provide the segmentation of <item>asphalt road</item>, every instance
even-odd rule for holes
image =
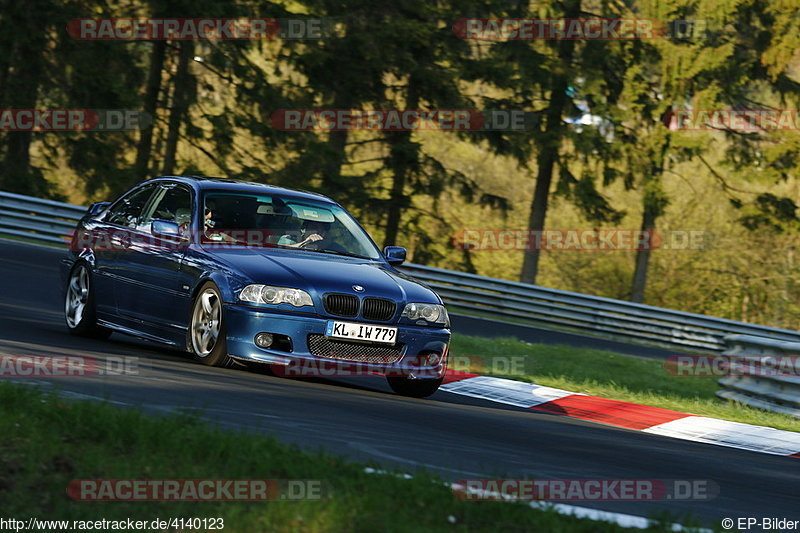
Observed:
[[[439,391],[429,399],[409,399],[392,394],[381,377],[334,380],[296,380],[243,370],[208,368],[191,362],[184,354],[116,333],[107,342],[70,337],[63,324],[60,281],[57,270],[58,250],[0,241],[0,354],[27,355],[80,355],[101,358],[126,356],[139,358],[139,375],[104,377],[35,379],[37,385],[58,389],[73,397],[106,399],[119,405],[160,412],[197,408],[210,420],[223,426],[271,434],[310,449],[322,448],[350,458],[408,471],[427,468],[450,480],[485,477],[538,478],[707,479],[719,484],[720,495],[711,501],[607,502],[574,502],[582,506],[643,516],[670,510],[679,521],[688,514],[700,519],[705,526],[718,526],[722,517],[783,517],[800,521],[800,498],[797,488],[800,460],[660,437],[502,405]]]

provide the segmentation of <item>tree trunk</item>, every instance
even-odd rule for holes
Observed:
[[[398,239],[400,224],[403,212],[409,205],[409,199],[405,194],[405,188],[410,174],[418,162],[419,145],[412,141],[412,131],[393,131],[386,134],[390,147],[388,163],[393,173],[389,203],[387,213],[384,246],[396,245]],[[419,104],[419,96],[416,90],[413,73],[409,78],[406,105],[406,109],[416,109]]]
[[[633,277],[632,287],[630,301],[637,303],[643,303],[646,286],[649,262],[651,254],[651,246],[649,245],[637,249],[635,261],[635,269]],[[650,238],[647,242],[652,243],[653,234],[656,227],[656,222],[658,215],[657,210],[646,199],[644,202],[641,230],[650,233]]]
[[[17,55],[10,60],[13,67],[6,80],[6,96],[4,107],[20,109],[34,109],[37,105],[39,88],[43,71],[44,57],[43,57],[46,41],[35,39],[17,47]],[[48,192],[47,182],[37,169],[32,169],[30,163],[30,148],[33,138],[33,131],[20,131],[6,133],[6,149],[3,165],[3,171],[0,175],[0,188],[10,192],[36,196],[46,196]]]
[[[149,173],[149,163],[152,150],[153,138],[158,107],[158,100],[161,89],[162,73],[166,48],[166,41],[162,40],[153,41],[153,46],[150,56],[150,63],[144,102],[144,111],[150,115],[152,122],[149,126],[141,129],[137,149],[134,171],[133,182],[137,182],[147,177]]]
[[[339,130],[330,132],[327,143],[327,149],[322,171],[322,185],[324,194],[335,194],[343,188],[341,177],[341,169],[346,159],[346,153],[345,151],[349,134],[349,130]],[[337,109],[342,109],[345,107],[337,107]]]
[[[562,118],[568,99],[566,94],[569,84],[575,42],[571,40],[563,40],[558,43],[558,55],[559,61],[552,75],[550,101],[547,108],[545,129],[537,142],[537,173],[535,190],[529,217],[528,229],[535,235],[541,235],[545,222],[554,167],[558,157],[564,131]],[[531,239],[531,247],[524,252],[520,281],[533,284],[536,282],[540,253],[537,239]],[[565,3],[564,18],[577,18],[580,13],[581,0],[569,0]]]
[[[14,2],[10,0],[0,0],[0,39],[0,101],[4,106],[7,102],[6,98],[7,90],[7,84],[12,58],[16,56],[18,47],[24,43],[15,43],[14,36],[15,30],[19,30],[19,21],[16,19],[20,9],[24,9],[19,1]]]
[[[167,136],[162,174],[167,175],[173,174],[176,161],[176,155],[180,131],[183,122],[187,115],[190,99],[189,95],[191,80],[189,72],[189,65],[194,55],[194,41],[186,40],[181,42],[178,63],[174,79],[174,86],[172,98],[172,104],[169,117]]]
[[[536,185],[532,202],[528,225],[529,230],[535,235],[540,235],[544,227],[554,166],[556,158],[557,147],[541,147],[537,160],[537,174]],[[539,245],[540,241],[538,237],[530,240],[530,248],[524,252],[520,282],[534,284],[537,278],[540,253]]]
[[[661,188],[661,181],[664,170],[666,155],[669,149],[670,143],[669,133],[667,132],[658,152],[653,154],[653,160],[650,170],[650,175],[645,178],[645,189],[643,195],[643,211],[641,229],[649,233],[648,244],[637,250],[635,261],[635,268],[632,283],[630,301],[637,303],[643,303],[645,294],[648,271],[657,219],[664,213],[667,201]]]

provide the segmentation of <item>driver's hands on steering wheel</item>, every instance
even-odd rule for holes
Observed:
[[[305,238],[299,245],[300,248],[304,247],[309,244],[311,244],[315,242],[323,240],[323,237],[318,234],[314,233]]]

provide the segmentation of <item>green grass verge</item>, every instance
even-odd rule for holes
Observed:
[[[537,384],[613,399],[638,403],[733,421],[766,426],[793,431],[800,431],[800,420],[787,415],[759,410],[739,403],[721,400],[714,395],[720,388],[715,377],[681,377],[669,375],[666,371],[662,360],[652,360],[623,355],[607,351],[572,347],[531,344],[512,339],[490,339],[454,334],[450,350],[451,356],[467,355],[480,357],[483,361],[483,369],[477,373],[533,382]],[[519,362],[514,369],[509,362]]]
[[[321,452],[311,453],[259,435],[232,432],[214,428],[190,416],[151,416],[97,402],[65,401],[20,385],[0,382],[0,500],[5,518],[26,519],[31,516],[52,520],[146,520],[174,518],[224,518],[224,532],[424,531],[546,531],[577,532],[622,531],[619,526],[566,516],[516,503],[461,501],[436,478],[422,473],[409,480],[392,476],[365,473],[364,467]],[[328,493],[322,500],[253,502],[82,502],[70,500],[64,492],[71,479],[130,479],[320,479]],[[651,531],[666,531],[663,519]]]

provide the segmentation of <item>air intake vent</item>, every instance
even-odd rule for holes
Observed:
[[[359,309],[359,300],[355,295],[333,293],[325,295],[323,301],[326,312],[332,315],[346,317],[353,317],[357,316]]]
[[[394,364],[402,358],[404,349],[404,344],[398,344],[393,346],[358,343],[330,339],[322,335],[310,334],[308,338],[309,350],[314,356],[345,361],[371,363]]]
[[[388,299],[374,298],[364,298],[362,314],[363,318],[368,320],[385,321],[389,320],[394,316],[396,308],[396,303]]]

